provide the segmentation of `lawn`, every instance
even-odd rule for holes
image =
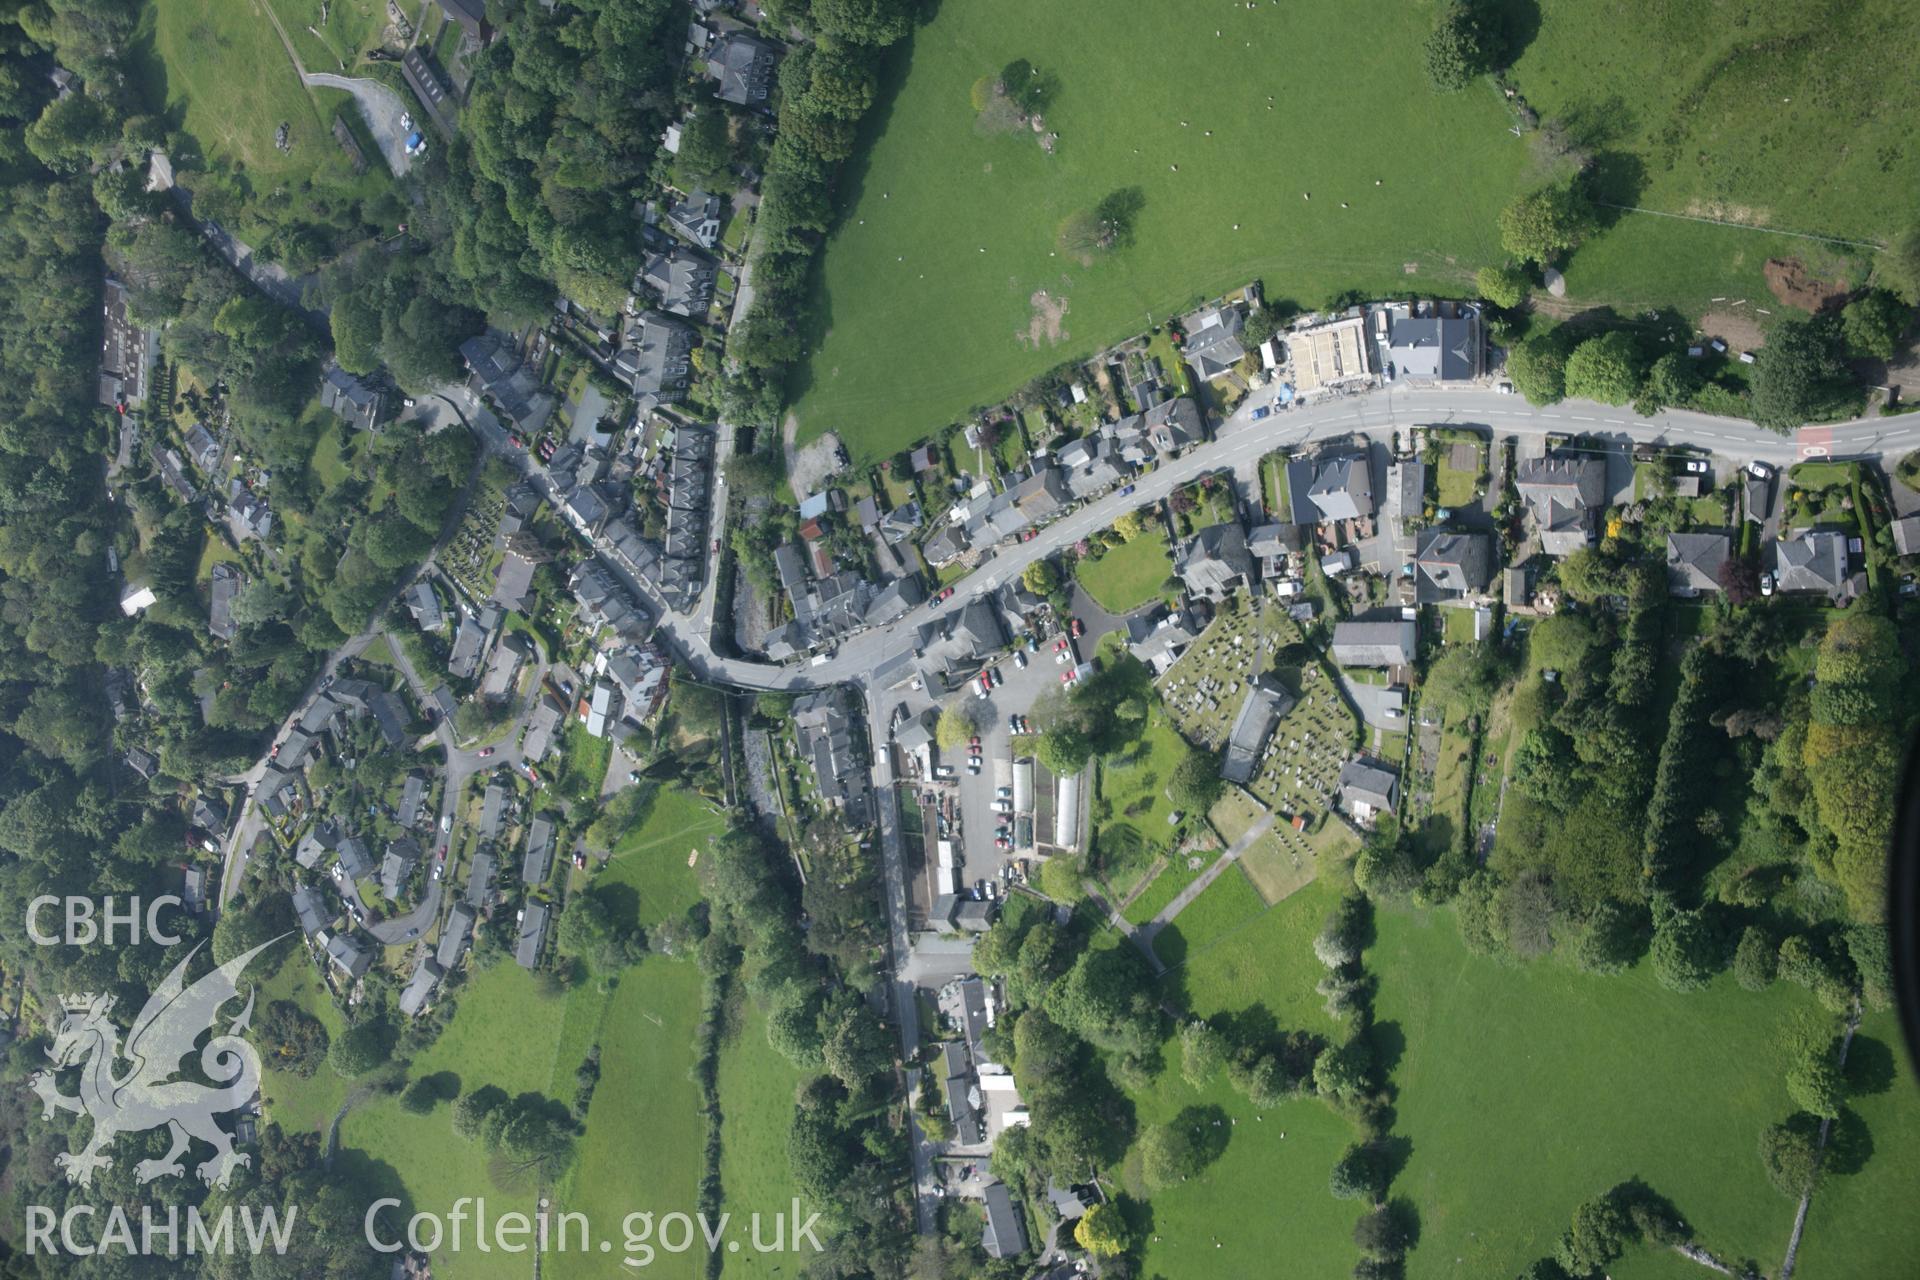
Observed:
[[[1471,504],[1478,495],[1478,470],[1470,471],[1455,468],[1444,456],[1436,472],[1437,503],[1440,508],[1459,508]]]
[[[1064,0],[1041,6],[1007,0],[945,5],[893,64],[899,91],[878,106],[825,262],[814,315],[813,362],[796,387],[803,440],[835,429],[859,462],[885,457],[978,403],[990,403],[1045,369],[1144,330],[1200,300],[1264,277],[1270,294],[1314,306],[1348,287],[1376,294],[1460,292],[1477,266],[1500,258],[1494,220],[1530,161],[1497,96],[1486,92],[1432,96],[1420,82],[1420,53],[1432,16],[1424,7],[1390,7],[1357,22],[1346,5],[1223,7],[1204,15],[1180,5],[1131,5],[1122,21],[1100,0]],[[980,135],[968,95],[975,80],[1022,56],[1047,69],[1061,86],[1045,117],[1060,143],[1050,156],[1028,135]],[[1061,222],[1127,186],[1143,197],[1132,247],[1089,267],[1055,255]],[[1352,98],[1355,84],[1381,86],[1336,129],[1325,124],[1325,103]],[[1039,305],[1066,306],[1054,334],[1035,315]]]
[[[1793,1206],[1770,1187],[1755,1152],[1759,1132],[1792,1109],[1782,1082],[1781,1028],[1811,1001],[1795,987],[1748,994],[1724,975],[1704,992],[1680,996],[1656,985],[1645,965],[1617,978],[1583,975],[1552,961],[1512,967],[1468,955],[1447,912],[1383,912],[1366,964],[1381,982],[1375,1011],[1381,1032],[1398,1048],[1395,1133],[1411,1143],[1411,1155],[1392,1192],[1412,1199],[1420,1213],[1421,1243],[1409,1258],[1409,1278],[1510,1274],[1551,1248],[1578,1203],[1621,1180],[1637,1176],[1678,1205],[1704,1245],[1726,1259],[1756,1258],[1771,1271],[1783,1254]],[[1912,1188],[1912,1176],[1891,1158],[1896,1132],[1876,1133],[1877,1162],[1853,1180],[1836,1180],[1826,1210],[1842,1231]],[[1819,1274],[1893,1274],[1920,1236],[1911,1225],[1878,1224],[1873,1253]],[[1636,1253],[1612,1269],[1616,1277],[1670,1274],[1660,1259]],[[1909,1094],[1901,1104],[1900,1136],[1911,1137],[1918,1110]]]
[[[1204,871],[1210,860],[1204,857],[1197,857],[1198,866],[1190,866],[1187,857],[1171,858],[1153,879],[1126,908],[1122,914],[1131,924],[1140,925],[1149,922]]]
[[[269,0],[309,72],[343,72],[352,75],[362,53],[378,45],[387,22],[383,0]],[[419,19],[418,9],[407,7],[410,22]]]
[[[1154,951],[1169,968],[1178,967],[1190,961],[1252,921],[1269,909],[1265,900],[1237,864],[1230,865],[1157,934],[1154,940]]]
[[[348,1082],[323,1063],[310,1078],[272,1069],[269,1058],[262,1086],[262,1095],[267,1117],[289,1133],[324,1132],[348,1091]],[[330,1037],[339,1034],[343,1019],[304,949],[290,941],[283,945],[286,953],[282,967],[259,989],[259,1008],[278,1000],[287,1000],[321,1021]]]
[[[1089,595],[1108,613],[1125,614],[1158,598],[1161,586],[1173,572],[1164,537],[1157,532],[1140,534],[1131,541],[1108,549],[1099,557],[1079,560],[1075,574]]]
[[[191,135],[210,159],[224,162],[240,170],[257,195],[281,185],[309,181],[366,195],[378,190],[387,182],[384,168],[375,163],[365,176],[356,176],[331,132],[333,108],[324,108],[302,84],[260,0],[162,0],[145,8],[135,37],[131,68],[142,97]],[[282,152],[274,143],[280,124],[288,125],[288,151]],[[242,237],[258,232],[244,221],[232,229]]]
[[[1174,771],[1190,750],[1162,709],[1157,706],[1151,711],[1145,733],[1128,753],[1105,758],[1100,763],[1100,798],[1111,816],[1097,820],[1098,871],[1116,893],[1126,893],[1152,857],[1165,847],[1173,830],[1168,821],[1175,808],[1165,792]]]

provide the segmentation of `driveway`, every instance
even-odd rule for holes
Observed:
[[[391,172],[397,177],[407,175],[412,161],[405,148],[405,138],[410,131],[402,126],[402,116],[407,113],[406,103],[391,89],[376,80],[345,77],[337,74],[307,72],[302,77],[308,85],[342,90],[352,95]]]

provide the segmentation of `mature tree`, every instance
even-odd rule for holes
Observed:
[[[822,1054],[824,1067],[851,1090],[891,1067],[894,1057],[892,1037],[864,1001],[849,993],[830,1002],[822,1014],[823,1039]]]
[[[386,1023],[367,1017],[350,1026],[333,1040],[328,1055],[329,1064],[340,1075],[351,1079],[367,1074],[387,1060],[389,1039]]]
[[[1022,574],[1022,583],[1030,591],[1037,595],[1044,596],[1050,595],[1060,587],[1059,571],[1049,559],[1038,559],[1026,567]]]
[[[1752,405],[1754,419],[1762,425],[1782,433],[1796,429],[1813,418],[1836,408],[1849,395],[1837,328],[1830,317],[1788,316],[1781,318],[1768,333],[1766,342],[1757,354],[1752,377]]]
[[[1077,773],[1092,756],[1093,746],[1086,733],[1076,724],[1059,724],[1040,734],[1035,749],[1036,758],[1057,778]]]
[[[253,1040],[270,1066],[303,1078],[312,1076],[327,1057],[330,1039],[321,1021],[288,1000],[275,1000],[269,1003],[255,1023]]]
[[[483,1133],[487,1117],[510,1101],[504,1090],[494,1085],[485,1085],[466,1093],[458,1099],[452,1110],[452,1125],[457,1135],[470,1141],[478,1140]]]
[[[1384,1192],[1388,1184],[1390,1171],[1383,1155],[1376,1147],[1353,1144],[1332,1167],[1330,1178],[1330,1191],[1337,1198],[1376,1201]]]
[[[1546,263],[1560,253],[1575,248],[1597,225],[1596,213],[1590,199],[1574,179],[1515,198],[1499,215],[1499,228],[1503,247],[1517,258]]]
[[[1891,359],[1898,348],[1899,340],[1913,317],[1913,307],[1890,291],[1883,289],[1870,289],[1853,298],[1842,311],[1841,326],[1847,349],[1853,354],[1881,359]]]
[[[1437,16],[1435,28],[1425,45],[1425,62],[1430,81],[1437,90],[1448,91],[1462,89],[1475,77],[1496,69],[1505,53],[1505,38],[1498,16],[1483,5],[1466,0],[1452,0]]]
[[[1843,1073],[1837,1062],[1831,1041],[1815,1041],[1804,1046],[1786,1074],[1787,1092],[1798,1107],[1815,1116],[1830,1119],[1838,1117],[1845,1100],[1845,1085]]]
[[[1224,786],[1217,761],[1212,753],[1190,750],[1174,769],[1167,791],[1177,808],[1188,813],[1206,813],[1220,796]]]
[[[1195,1018],[1182,1025],[1179,1036],[1181,1048],[1181,1073],[1184,1080],[1195,1089],[1204,1088],[1218,1073],[1225,1060],[1227,1049],[1225,1038],[1221,1031],[1203,1019]]]
[[[1314,1062],[1312,1076],[1316,1090],[1323,1096],[1341,1102],[1356,1100],[1371,1089],[1372,1055],[1365,1042],[1357,1039],[1342,1045],[1330,1047],[1321,1052]]]
[[[1556,403],[1565,398],[1567,355],[1561,342],[1552,335],[1540,335],[1528,339],[1509,351],[1505,369],[1515,388],[1533,405],[1548,405]]]
[[[1719,967],[1720,941],[1702,912],[1669,908],[1655,911],[1655,925],[1651,949],[1652,966],[1655,978],[1670,989],[1683,992],[1697,990],[1705,986]]]
[[[1573,953],[1574,962],[1586,971],[1611,974],[1621,972],[1632,964],[1641,950],[1646,919],[1644,910],[1610,898],[1596,908],[1575,939]]]
[[[377,347],[381,334],[381,315],[373,300],[359,289],[346,289],[333,301],[328,317],[334,344],[334,357],[343,369],[355,374],[369,374],[379,365]]]
[[[1113,529],[1123,542],[1130,542],[1150,528],[1148,516],[1144,510],[1136,509],[1122,513],[1114,522]]]
[[[1761,1160],[1771,1183],[1789,1200],[1796,1201],[1816,1186],[1820,1171],[1819,1117],[1808,1113],[1800,1113],[1762,1131],[1759,1147]]]
[[[943,752],[953,752],[967,745],[971,738],[978,733],[981,721],[980,713],[974,706],[976,699],[961,698],[946,706],[937,719],[935,733],[937,744]]]
[[[1650,416],[1669,406],[1686,407],[1699,391],[1702,380],[1693,361],[1678,352],[1668,352],[1655,360],[1649,369],[1634,401],[1635,411],[1644,416]]]
[[[548,1184],[564,1170],[572,1158],[576,1135],[572,1122],[548,1100],[537,1095],[524,1095],[501,1109],[507,1114],[501,1127],[495,1171],[500,1180],[510,1185],[524,1181],[540,1185]]]
[[[883,46],[897,42],[911,30],[912,9],[904,0],[812,0],[811,15],[815,26],[823,34],[852,43]]]
[[[1127,1252],[1131,1245],[1132,1236],[1122,1210],[1111,1202],[1092,1205],[1074,1227],[1074,1239],[1080,1247],[1096,1257],[1117,1257]]]
[[[1638,345],[1631,334],[1624,330],[1614,330],[1583,342],[1568,356],[1565,372],[1566,395],[1622,406],[1633,399],[1641,383],[1642,358]]]
[[[1757,992],[1768,988],[1775,979],[1777,970],[1777,949],[1768,933],[1760,925],[1749,925],[1743,933],[1735,953],[1733,969],[1736,980],[1744,989]]]
[[[1507,309],[1517,308],[1526,301],[1531,285],[1530,279],[1523,268],[1514,263],[1497,267],[1491,266],[1480,268],[1475,275],[1476,291],[1482,299],[1496,307]]]
[[[1575,1211],[1571,1229],[1560,1241],[1557,1261],[1575,1276],[1588,1276],[1601,1270],[1620,1256],[1637,1232],[1627,1212],[1616,1195],[1610,1192],[1582,1203]]]
[[[676,183],[686,189],[698,188],[723,193],[733,189],[731,169],[732,159],[729,117],[716,101],[700,105],[683,125],[680,146],[674,160]]]
[[[1380,1261],[1390,1261],[1403,1256],[1411,1242],[1411,1234],[1404,1214],[1394,1206],[1380,1205],[1363,1214],[1356,1222],[1353,1234],[1354,1243],[1367,1257]]]
[[[1184,1113],[1168,1123],[1151,1126],[1140,1138],[1143,1176],[1150,1187],[1164,1189],[1198,1174],[1206,1165],[1206,1149],[1194,1133],[1191,1123]]]

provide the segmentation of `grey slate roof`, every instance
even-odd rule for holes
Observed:
[[[336,362],[330,360],[323,366],[320,396],[323,405],[341,419],[358,428],[371,430],[378,426],[383,413],[384,397],[375,387],[341,368]]]
[[[660,311],[651,310],[643,313],[629,324],[626,341],[613,360],[613,368],[625,379],[636,396],[657,403],[676,403],[683,399],[690,384],[695,333],[684,321]]]
[[[986,1187],[983,1198],[986,1216],[982,1242],[983,1249],[991,1258],[1000,1259],[1017,1257],[1027,1251],[1027,1239],[1022,1216],[1015,1207],[1006,1185],[997,1181]]]
[[[1200,530],[1178,547],[1174,559],[1174,571],[1193,593],[1211,598],[1221,598],[1237,585],[1251,584],[1254,578],[1254,565],[1247,547],[1245,535],[1238,522],[1232,520]]]
[[[1421,536],[1416,562],[1422,585],[1427,589],[1421,598],[1447,599],[1485,590],[1490,585],[1493,567],[1491,543],[1486,534],[1476,532],[1462,533],[1428,529]]]
[[[330,961],[352,979],[359,979],[371,965],[373,954],[356,940],[344,933],[335,933],[329,938],[325,948]]]
[[[682,198],[671,203],[663,213],[669,225],[703,248],[712,249],[718,240],[721,228],[722,203],[719,197],[697,189]]]
[[[381,865],[379,876],[383,897],[390,901],[397,900],[409,877],[419,862],[422,852],[417,842],[410,838],[403,837],[388,843]]]
[[[1351,810],[1355,804],[1365,804],[1376,810],[1390,812],[1394,809],[1397,793],[1398,777],[1393,773],[1365,756],[1348,761],[1343,767],[1338,778],[1337,787],[1344,806]]]
[[[525,907],[517,942],[515,956],[517,963],[530,970],[537,965],[547,926],[550,910],[546,903],[539,901],[530,901]]]
[[[1782,540],[1775,543],[1776,588],[1781,591],[1816,591],[1836,594],[1843,590],[1847,580],[1847,556],[1845,534],[1828,531],[1812,531],[1795,540]]]
[[[317,888],[307,885],[295,887],[291,896],[293,908],[299,925],[305,935],[310,936],[327,928],[336,914],[326,908],[326,897]]]
[[[1332,653],[1337,664],[1344,667],[1386,667],[1412,664],[1417,650],[1416,625],[1413,621],[1388,620],[1384,621],[1348,621],[1335,624],[1332,641]]]
[[[663,253],[653,253],[648,256],[635,282],[636,292],[643,286],[659,296],[661,310],[684,317],[704,317],[714,296],[717,266],[712,258],[696,250],[675,244]]]
[[[407,1016],[415,1016],[422,1010],[445,973],[435,959],[428,955],[421,957],[398,1001],[400,1011]]]
[[[1475,377],[1479,366],[1477,327],[1472,320],[1462,317],[1416,317],[1396,320],[1390,328],[1388,357],[1398,376],[1421,380],[1462,381]]]
[[[1230,371],[1247,354],[1240,337],[1246,319],[1245,308],[1235,305],[1209,306],[1184,317],[1182,323],[1186,336],[1182,352],[1187,362],[1205,379],[1212,380]]]
[[[1292,694],[1269,677],[1257,677],[1250,682],[1243,702],[1228,735],[1221,775],[1226,780],[1242,785],[1247,784],[1258,770],[1261,752],[1276,725],[1292,708],[1296,701]]]
[[[475,855],[470,866],[464,900],[470,906],[476,909],[482,908],[491,903],[493,884],[498,862],[492,852],[483,850]]]
[[[1719,590],[1721,573],[1730,556],[1730,539],[1726,533],[1670,533],[1666,537],[1666,563],[1670,593],[1688,595]]]
[[[442,969],[450,971],[457,966],[470,940],[476,919],[476,911],[463,901],[454,905],[442,930],[435,953],[435,959]]]
[[[1365,453],[1348,453],[1309,459],[1294,459],[1287,464],[1286,472],[1292,518],[1297,523],[1306,524],[1371,516],[1376,509],[1371,480],[1371,465]]]
[[[773,83],[780,47],[771,42],[742,32],[731,32],[712,45],[707,64],[708,73],[716,80],[715,95],[725,101],[744,106],[759,106],[766,102]]]
[[[522,862],[521,881],[530,889],[544,884],[551,870],[556,841],[556,830],[552,815],[542,813],[534,817],[529,825],[527,843]]]
[[[1605,500],[1605,460],[1584,456],[1549,456],[1524,459],[1515,471],[1515,487],[1532,514],[1540,535],[1542,549],[1552,556],[1563,556],[1586,546],[1592,541],[1595,513]]]
[[[215,563],[211,573],[210,592],[209,633],[219,639],[231,640],[235,632],[235,625],[231,615],[232,603],[239,590],[246,582],[245,576],[229,562]]]
[[[334,852],[348,880],[358,881],[372,875],[375,869],[370,850],[364,840],[357,836],[348,836],[340,841]]]

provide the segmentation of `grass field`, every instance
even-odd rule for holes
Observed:
[[[1356,1207],[1328,1195],[1327,1172],[1353,1137],[1348,1123],[1316,1101],[1302,1099],[1260,1114],[1219,1081],[1199,1092],[1180,1079],[1177,1050],[1168,1049],[1163,1070],[1149,1088],[1132,1095],[1138,1127],[1170,1120],[1188,1106],[1218,1107],[1230,1126],[1225,1154],[1199,1177],[1152,1194],[1152,1233],[1139,1274],[1183,1280],[1262,1275],[1335,1276],[1348,1274],[1355,1257],[1349,1238]],[[1312,988],[1324,972],[1312,955],[1311,942],[1335,896],[1322,883],[1307,888],[1201,953],[1164,980],[1197,1015],[1270,1014],[1277,1028],[1336,1034]],[[1130,1157],[1122,1178],[1139,1194],[1137,1157]]]
[[[1266,902],[1237,864],[1230,865],[1157,934],[1154,940],[1154,951],[1167,966],[1173,967],[1188,963],[1214,945],[1255,919],[1268,909]]]
[[[356,176],[330,131],[333,114],[346,95],[333,91],[320,103],[302,84],[260,0],[162,0],[145,8],[132,48],[131,68],[141,95],[174,126],[193,136],[208,158],[236,167],[257,193],[304,181],[370,194],[387,182],[384,168],[376,161],[364,176]],[[275,133],[282,122],[288,125],[289,149],[284,153],[275,147]],[[243,223],[231,229],[244,238],[255,230]],[[331,65],[309,69],[334,70]]]
[[[1128,755],[1105,758],[1100,763],[1100,796],[1111,808],[1111,816],[1096,823],[1102,835],[1124,825],[1140,835],[1141,855],[1125,860],[1125,866],[1109,862],[1107,854],[1133,842],[1123,837],[1108,848],[1105,841],[1099,869],[1117,891],[1123,892],[1131,886],[1114,878],[1125,870],[1144,868],[1147,859],[1166,845],[1172,832],[1168,819],[1175,807],[1165,792],[1175,770],[1190,750],[1161,709],[1153,708],[1144,735]]]
[[[787,1156],[787,1139],[793,1116],[795,1095],[805,1076],[768,1044],[765,1019],[744,995],[736,1000],[737,1015],[721,1050],[718,1079],[723,1106],[721,1176],[727,1210],[738,1218],[758,1212],[764,1217],[786,1210],[796,1193]],[[778,1260],[736,1256],[723,1273],[751,1277],[765,1274]]]
[[[1677,0],[1646,0],[1627,6],[1542,5],[1537,36],[1514,65],[1513,78],[1541,117],[1571,119],[1592,148],[1628,157],[1640,207],[1881,242],[1912,219],[1910,193],[1920,182],[1920,155],[1909,144],[1913,126],[1912,98],[1893,89],[1920,57],[1920,26],[1906,0],[1875,0],[1824,10],[1787,0],[1754,0],[1734,15]],[[1607,301],[1764,296],[1759,270],[1768,256],[1806,256],[1818,246],[1740,229],[1633,215],[1574,255],[1567,277],[1573,296]]]
[[[1415,87],[1430,15],[1423,7],[1389,7],[1357,23],[1345,6],[1128,6],[1123,20],[1099,0],[1064,0],[1039,7],[1010,0],[944,6],[899,61],[905,85],[878,108],[866,163],[849,174],[845,215],[826,255],[811,369],[797,405],[803,439],[836,429],[859,461],[888,455],[975,404],[1002,397],[1042,370],[1146,328],[1198,300],[1264,277],[1270,294],[1316,306],[1338,290],[1452,292],[1498,251],[1493,219],[1530,160],[1497,98],[1486,91],[1435,97]],[[1049,157],[1029,137],[976,133],[969,87],[1018,56],[1042,65],[1061,87],[1044,115],[1061,141]],[[1125,186],[1143,195],[1134,247],[1088,267],[1055,254],[1061,222]],[[1035,328],[1037,292],[1066,307],[1056,336]],[[1341,128],[1327,127],[1326,103],[1352,101]],[[1402,86],[1357,101],[1356,84]]]
[[[324,1132],[348,1091],[348,1082],[322,1062],[313,1076],[305,1078],[272,1069],[269,1061],[261,1089],[267,1117],[289,1133]],[[287,1000],[322,1021],[330,1037],[338,1034],[343,1024],[340,1014],[302,948],[286,944],[288,953],[282,966],[260,990],[260,1008],[276,1000]]]
[[[1117,614],[1127,613],[1157,598],[1162,584],[1172,574],[1172,566],[1164,538],[1156,533],[1140,535],[1131,541],[1109,549],[1097,559],[1082,559],[1077,563],[1076,576],[1089,595],[1107,612]]]
[[[1404,1046],[1392,1073],[1397,1090],[1395,1132],[1411,1142],[1411,1155],[1392,1192],[1412,1198],[1421,1214],[1421,1243],[1408,1260],[1410,1278],[1508,1274],[1550,1249],[1579,1202],[1626,1178],[1639,1176],[1681,1208],[1702,1243],[1725,1258],[1755,1257],[1770,1271],[1778,1265],[1791,1225],[1793,1206],[1768,1185],[1755,1151],[1760,1130],[1788,1113],[1780,1030],[1797,1011],[1811,1006],[1802,991],[1782,985],[1756,996],[1723,976],[1704,992],[1681,996],[1658,987],[1644,965],[1622,977],[1592,977],[1551,962],[1511,968],[1467,955],[1446,912],[1381,914],[1367,967],[1381,979],[1375,1015],[1387,1044]],[[1834,1184],[1826,1211],[1841,1222],[1861,1222],[1913,1182],[1889,1161]],[[1874,1233],[1889,1248],[1868,1256],[1848,1255],[1847,1265],[1821,1274],[1891,1274],[1920,1238],[1920,1227],[1902,1225]],[[1612,1269],[1618,1277],[1674,1274],[1662,1258],[1636,1253]],[[1910,1137],[1920,1111],[1908,1097],[1898,1136]],[[1896,1132],[1875,1135],[1879,1152],[1891,1151]]]

